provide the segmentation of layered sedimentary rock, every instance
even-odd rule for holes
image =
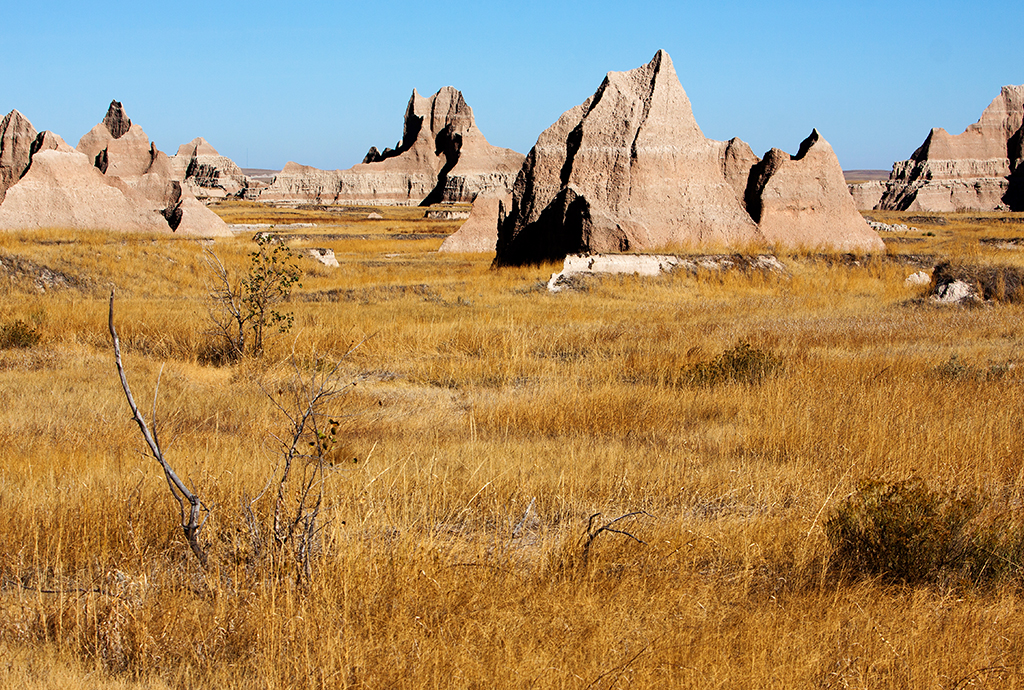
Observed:
[[[213,199],[237,196],[241,196],[249,186],[249,180],[239,167],[229,158],[221,155],[203,137],[197,137],[188,143],[180,146],[176,155],[169,158],[176,178],[184,183],[197,199]]]
[[[848,188],[854,200],[855,207],[860,210],[871,210],[877,207],[881,200],[888,186],[887,182],[876,180],[861,182],[849,183]]]
[[[414,90],[405,114],[403,137],[395,149],[386,149],[381,153],[373,146],[361,163],[347,170],[326,171],[293,163],[287,164],[271,185],[259,195],[262,201],[308,201],[319,203],[409,204],[472,201],[479,196],[501,197],[507,194],[524,157],[513,151],[490,145],[476,126],[472,111],[459,91],[451,87],[445,87],[429,98],[422,97]]]
[[[985,110],[978,122],[969,126],[960,135],[952,135],[942,128],[932,129],[925,141],[908,160],[896,162],[888,181],[882,184],[883,192],[875,207],[880,209],[949,212],[961,210],[975,211],[1024,210],[1024,169],[1021,150],[1024,137],[1024,86],[1005,86]],[[859,203],[862,209],[872,198],[866,195]]]
[[[649,64],[627,72],[610,72],[593,97],[567,112],[541,135],[526,159],[515,182],[511,206],[499,221],[496,264],[516,264],[561,258],[572,253],[646,251],[679,245],[733,247],[770,243],[783,246],[871,251],[885,247],[856,211],[832,149],[815,130],[794,157],[773,148],[762,162],[741,139],[723,142],[706,139],[693,117],[690,104],[667,53],[660,50]]]
[[[113,101],[103,121],[80,139],[77,149],[72,149],[58,135],[42,132],[30,142],[28,168],[9,189],[0,206],[0,229],[58,227],[77,229],[104,229],[153,232],[170,231],[208,236],[229,234],[228,226],[193,197],[175,177],[170,160],[151,143],[141,128],[128,119],[120,103]]]
[[[31,145],[37,136],[37,132],[29,121],[17,110],[13,110],[0,121],[0,203],[4,198],[7,190],[20,179],[28,167],[31,155]]]

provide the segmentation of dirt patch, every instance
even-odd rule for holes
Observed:
[[[84,289],[92,286],[91,281],[16,256],[0,254],[0,275],[4,275],[14,282],[30,285],[40,292],[45,292],[49,290],[73,288]]]
[[[275,233],[275,237],[285,242],[294,241],[306,242],[311,241],[345,241],[349,240],[368,241],[397,240],[413,240],[436,239],[445,235],[447,231],[443,232],[434,232],[408,233],[352,234],[335,233],[311,234],[293,234]]]
[[[1014,237],[1012,238],[983,238],[979,240],[981,244],[994,247],[998,249],[1017,250],[1024,249],[1024,237]]]
[[[393,300],[398,299],[407,295],[432,296],[433,292],[427,284],[415,284],[413,285],[397,285],[350,289],[335,289],[295,295],[296,299],[307,302],[354,302],[366,304]]]

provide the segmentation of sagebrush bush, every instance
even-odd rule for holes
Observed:
[[[0,326],[0,349],[19,348],[29,348],[35,346],[39,341],[41,336],[37,330],[22,320],[19,319]]]
[[[756,348],[743,340],[733,348],[724,352],[711,360],[692,365],[685,371],[684,380],[692,385],[701,386],[711,386],[731,382],[754,384],[760,383],[764,378],[778,370],[782,364],[782,359],[772,352]]]
[[[864,483],[836,509],[826,524],[826,534],[833,550],[833,563],[845,571],[910,584],[948,582],[981,582],[1018,574],[1021,569],[1021,554],[1024,541],[1013,528],[1017,521],[1009,509],[1000,509],[978,495],[962,495],[930,489],[919,477],[893,483],[870,481]]]

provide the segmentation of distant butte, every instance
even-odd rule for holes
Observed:
[[[346,170],[325,171],[291,162],[278,174],[272,184],[259,195],[261,201],[293,201],[332,204],[340,203],[413,205],[446,202],[470,202],[479,197],[501,197],[508,193],[523,159],[522,155],[514,151],[490,145],[475,124],[473,113],[460,91],[447,85],[429,98],[422,97],[414,89],[405,113],[402,139],[394,149],[386,148],[382,153],[372,146],[361,163]]]
[[[27,119],[14,110],[0,123],[0,193],[0,229],[62,228],[151,232],[178,232],[182,234],[208,236],[230,234],[222,220],[199,202],[175,175],[169,158],[157,149],[139,125],[132,123],[119,102],[112,101],[103,120],[82,137],[74,150],[58,136],[48,131],[37,134]]]

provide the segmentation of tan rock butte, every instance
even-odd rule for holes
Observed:
[[[973,211],[1024,210],[1024,165],[1022,161],[1022,142],[1024,138],[1024,86],[1004,86],[999,94],[984,111],[979,121],[969,126],[960,135],[952,135],[942,128],[932,129],[925,141],[908,160],[895,162],[888,181],[870,186],[851,185],[859,208],[942,212]]]
[[[885,246],[856,210],[831,146],[814,130],[794,157],[773,148],[762,161],[739,139],[723,142],[706,139],[694,119],[689,101],[667,53],[659,50],[650,63],[628,72],[610,72],[594,95],[566,113],[542,134],[524,162],[514,185],[512,204],[499,220],[495,264],[518,264],[560,259],[569,254],[664,250],[677,245],[740,249],[763,244],[849,251],[879,251]]]

